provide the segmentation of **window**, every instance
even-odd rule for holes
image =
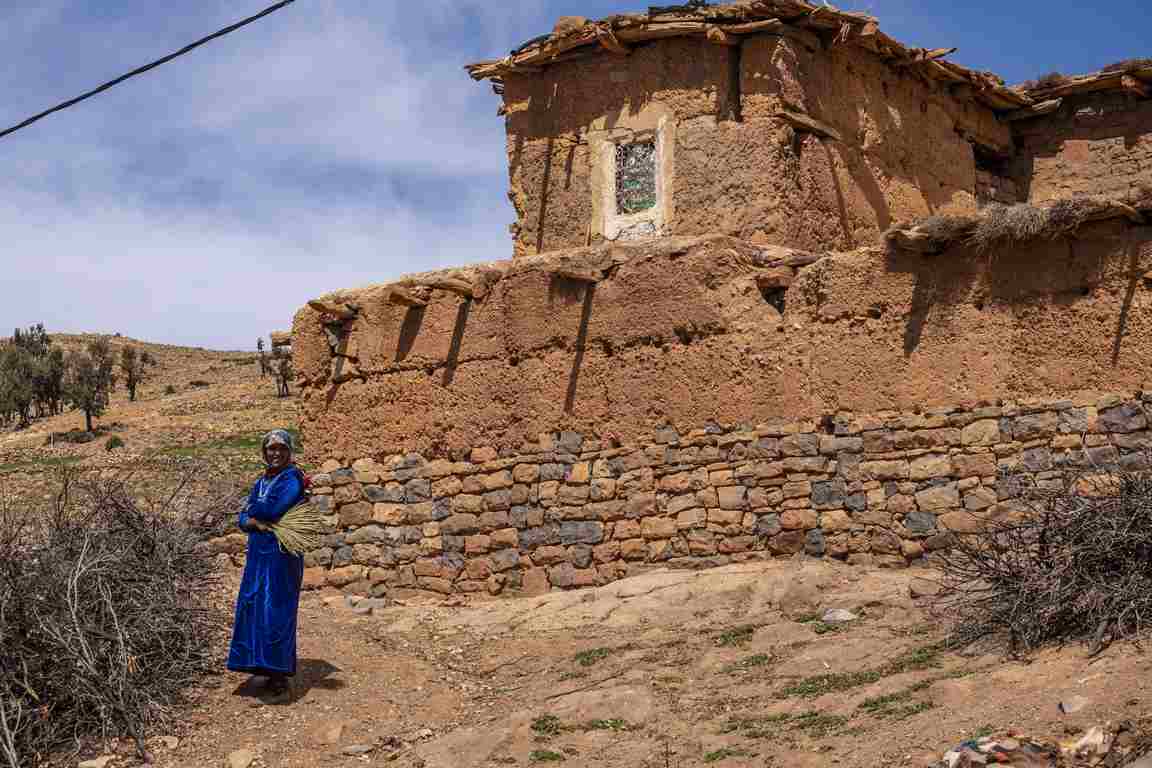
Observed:
[[[616,215],[627,215],[639,213],[654,208],[657,202],[656,168],[657,155],[655,140],[641,142],[615,145],[616,199]]]

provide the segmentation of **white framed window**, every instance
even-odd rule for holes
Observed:
[[[666,133],[662,126],[655,129],[622,132],[604,141],[601,158],[604,182],[601,209],[603,216],[603,236],[608,240],[625,240],[655,237],[663,233],[667,210],[665,168],[667,156]]]

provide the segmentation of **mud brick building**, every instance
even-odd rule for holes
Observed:
[[[732,5],[662,8],[595,21],[572,17],[504,58],[467,68],[499,93],[507,134],[514,257],[321,296],[296,314],[291,341],[309,457],[319,467],[316,502],[331,514],[332,534],[308,559],[307,582],[361,592],[527,592],[596,584],[668,564],[698,566],[799,553],[895,567],[916,566],[958,531],[1021,513],[1020,482],[1058,485],[1070,471],[1145,467],[1152,437],[1152,151],[1152,62],[1130,62],[1101,73],[1009,88],[999,78],[947,62],[948,50],[910,49],[884,35],[873,18],[795,0],[760,0]]]

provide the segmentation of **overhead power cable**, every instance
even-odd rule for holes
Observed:
[[[149,71],[188,53],[205,44],[222,37],[265,17],[295,2],[295,0],[282,0],[258,13],[200,39],[171,54],[131,71],[79,96],[52,107],[0,132],[0,140],[54,113],[64,110],[103,92],[125,81]]]

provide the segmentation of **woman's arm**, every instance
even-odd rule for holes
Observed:
[[[251,518],[248,511],[257,496],[257,492],[258,482],[253,485],[246,503],[239,513],[237,522],[238,526],[241,530],[247,531],[251,530]]]
[[[299,471],[285,470],[285,475],[279,478],[263,501],[257,497],[249,503],[247,514],[250,518],[267,523],[273,523],[277,521],[298,502],[301,496],[302,486]]]

